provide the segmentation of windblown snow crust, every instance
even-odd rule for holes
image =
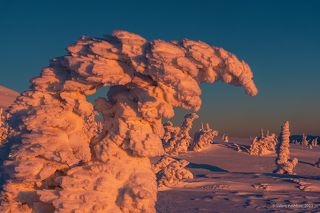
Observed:
[[[1,198],[1,212],[155,212],[157,188],[155,175],[148,157],[162,155],[164,151],[161,141],[164,131],[161,119],[174,117],[174,106],[196,111],[201,107],[201,91],[199,84],[204,82],[211,83],[220,80],[226,83],[243,87],[247,94],[253,96],[258,93],[253,80],[253,75],[248,65],[229,52],[202,42],[185,39],[181,41],[167,41],[159,40],[149,41],[138,35],[124,31],[116,31],[111,35],[103,38],[83,37],[67,48],[68,55],[52,59],[49,66],[43,69],[41,75],[31,80],[32,84],[29,90],[21,94],[9,110],[9,124],[16,131],[9,154],[4,166],[8,177],[4,186]],[[86,100],[86,96],[95,93],[97,89],[106,86],[110,87],[107,97],[97,99],[96,108]],[[96,110],[103,115],[103,130],[99,132],[99,126],[95,120]]]

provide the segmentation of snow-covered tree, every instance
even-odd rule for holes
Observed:
[[[112,35],[101,38],[83,37],[67,48],[68,54],[51,60],[49,66],[43,69],[40,76],[32,79],[30,90],[23,92],[10,108],[10,123],[16,123],[10,127],[18,132],[7,160],[4,164],[8,179],[2,189],[0,212],[80,212],[84,209],[88,212],[155,212],[155,204],[157,197],[157,188],[155,175],[149,157],[164,155],[161,139],[164,133],[162,119],[174,117],[174,106],[194,111],[199,110],[201,105],[201,94],[200,83],[212,83],[220,80],[226,83],[243,87],[248,95],[256,95],[257,91],[250,68],[246,63],[224,49],[212,46],[203,42],[184,39],[180,41],[167,41],[159,40],[149,41],[138,35],[124,31],[115,31]],[[86,96],[93,94],[101,87],[110,87],[107,96],[96,100],[96,107],[88,102]],[[95,120],[95,110],[99,111],[103,117],[103,132],[96,131],[101,129]],[[188,125],[180,130],[187,133]]]
[[[166,129],[163,145],[164,143],[164,149],[166,153],[172,155],[176,155],[180,153],[184,153],[187,152],[188,148],[190,145],[192,141],[192,137],[189,135],[189,131],[192,129],[193,121],[199,117],[196,113],[189,113],[184,116],[184,118],[183,122],[181,126],[182,127],[174,127],[169,124],[165,125],[166,126],[165,131]],[[170,133],[171,138],[168,139],[167,135],[169,135]]]
[[[155,173],[157,178],[158,186],[165,186],[170,187],[175,185],[184,180],[193,178],[193,174],[186,168],[185,168],[189,163],[188,161],[184,160],[177,160],[173,158],[167,156],[163,156],[158,162],[153,165],[153,169]]]
[[[279,174],[295,174],[294,170],[295,166],[298,164],[298,160],[299,159],[295,158],[293,160],[289,160],[290,156],[289,145],[290,147],[290,136],[289,121],[285,121],[281,128],[280,139],[277,149],[277,156],[276,161],[277,169],[274,171]]]
[[[218,136],[218,131],[216,131],[210,128],[209,124],[208,123],[198,131],[195,134],[192,142],[190,145],[189,149],[193,151],[200,151],[204,149],[210,145],[215,137]]]
[[[302,139],[302,145],[307,146],[309,145],[309,141],[307,139],[307,134],[306,136],[303,132]]]
[[[262,156],[267,154],[274,153],[276,149],[275,150],[276,146],[277,142],[278,142],[277,137],[275,134],[271,134],[271,135],[268,134],[264,137],[255,137],[251,144],[249,152],[250,155]]]

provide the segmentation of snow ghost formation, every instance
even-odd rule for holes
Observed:
[[[192,137],[189,135],[189,131],[192,129],[193,121],[200,117],[195,113],[189,113],[184,116],[184,120],[181,126],[182,127],[174,127],[172,123],[170,121],[166,123],[165,124],[165,131],[163,141],[163,146],[166,153],[172,155],[177,155],[180,153],[184,153],[188,151],[188,147],[189,147],[192,141]]]
[[[218,136],[218,131],[216,131],[210,128],[210,127],[208,123],[198,131],[195,133],[194,138],[189,148],[190,150],[198,152],[201,151],[209,146],[215,137]]]
[[[277,156],[276,161],[277,169],[273,172],[280,174],[295,174],[294,169],[295,167],[298,163],[298,159],[296,158],[289,160],[290,156],[289,146],[290,140],[290,135],[289,122],[287,121],[282,125],[281,130],[280,139],[280,143],[278,143],[277,152]]]
[[[167,41],[159,40],[149,41],[138,35],[124,31],[116,31],[111,35],[103,38],[83,37],[67,48],[68,54],[51,60],[49,66],[43,69],[41,75],[33,79],[30,89],[21,94],[9,110],[10,116],[8,121],[17,134],[8,154],[8,158],[4,163],[7,177],[1,197],[1,212],[155,212],[155,204],[157,196],[156,180],[149,157],[165,154],[161,140],[164,133],[162,118],[172,118],[174,114],[174,107],[181,107],[188,110],[198,111],[201,105],[199,83],[211,83],[220,80],[228,84],[243,87],[248,95],[254,96],[258,93],[253,80],[253,74],[247,64],[223,49],[211,46],[203,42],[185,39],[180,41]],[[105,86],[110,87],[107,97],[96,100],[96,109],[103,117],[103,130],[99,134],[94,107],[85,97],[95,93],[97,89]]]
[[[260,137],[256,137],[254,138],[250,147],[249,154],[252,155],[259,156],[263,156],[271,153],[275,153],[276,145],[278,142],[276,134],[271,134],[271,136],[268,132],[265,136],[261,131]]]
[[[207,147],[219,133],[210,128],[209,124],[207,124],[194,134],[194,138],[191,137],[189,133],[192,128],[193,122],[194,120],[200,117],[195,113],[189,113],[184,116],[184,120],[181,127],[175,127],[171,121],[167,121],[164,125],[164,135],[162,139],[163,144],[165,152],[170,155],[176,155],[187,152],[189,150],[196,151],[200,151]]]
[[[282,164],[288,161],[288,160],[290,156],[289,146],[290,138],[289,140],[290,135],[289,122],[287,121],[282,125],[281,130],[280,139],[280,143],[277,151],[278,155],[277,160],[277,164]]]
[[[183,159],[177,160],[173,158],[166,156],[162,156],[159,161],[153,165],[153,169],[155,173],[157,178],[158,186],[160,187],[164,186],[171,187],[186,179],[192,179],[193,175],[189,170],[185,168],[189,163],[189,162]]]

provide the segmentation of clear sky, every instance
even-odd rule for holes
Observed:
[[[98,36],[108,34],[117,29],[127,30],[141,35],[150,40],[156,39],[175,40],[186,38],[201,40],[213,45],[225,48],[247,62],[251,67],[254,73],[256,82],[260,92],[257,97],[247,97],[242,89],[218,83],[211,85],[203,85],[203,104],[200,113],[200,120],[209,122],[217,129],[234,136],[250,136],[257,135],[261,126],[277,133],[283,120],[290,120],[292,134],[303,132],[320,135],[320,1],[314,0],[297,1],[293,0],[260,0],[178,1],[137,1],[79,1],[68,0],[60,1],[34,1],[0,0],[0,70],[1,74],[0,84],[18,91],[26,90],[29,85],[29,79],[39,74],[42,67],[48,65],[48,60],[53,57],[66,54],[65,47],[78,39],[81,35]],[[181,122],[182,111],[178,111],[176,122]]]

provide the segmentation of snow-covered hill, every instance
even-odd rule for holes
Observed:
[[[15,91],[0,85],[0,108],[6,108],[11,104],[12,104],[15,99],[19,94],[19,93]]]

